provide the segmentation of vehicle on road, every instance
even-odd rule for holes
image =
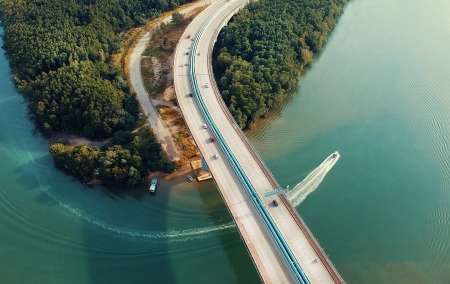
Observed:
[[[189,39],[190,38],[190,34],[186,36],[188,37],[187,38]]]
[[[220,158],[219,157],[218,154],[215,154],[214,157],[216,159]]]
[[[183,64],[186,66],[188,66],[188,63]]]
[[[278,206],[278,202],[275,200],[273,200],[272,203],[273,206],[276,207]]]
[[[209,84],[207,82],[205,85],[205,88],[209,88]]]
[[[212,136],[210,136],[210,140],[211,142],[215,142],[215,138]]]
[[[203,128],[206,129],[207,129],[207,125],[205,124],[203,124]]]
[[[186,52],[185,55],[188,55],[190,53]]]
[[[189,96],[192,97],[193,97],[193,93],[189,93]]]

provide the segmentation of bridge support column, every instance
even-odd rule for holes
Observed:
[[[201,155],[201,163],[202,169],[203,171],[207,171],[209,170],[205,160],[204,159],[203,155]]]

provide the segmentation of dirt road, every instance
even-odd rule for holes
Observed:
[[[150,99],[143,82],[141,70],[141,57],[146,48],[146,46],[150,39],[156,27],[146,33],[138,42],[131,53],[129,61],[130,73],[130,80],[133,88],[137,95],[137,97],[144,112],[148,117],[148,121],[157,139],[172,161],[180,160],[180,155],[177,149],[174,141],[168,129],[155,108]],[[179,12],[183,14],[203,5],[212,3],[209,1],[198,1],[193,5]],[[167,23],[171,21],[172,17],[168,16],[161,21]]]

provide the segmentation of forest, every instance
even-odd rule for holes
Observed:
[[[129,131],[135,128],[139,113],[139,105],[134,94],[130,94],[130,89],[123,70],[110,64],[112,55],[121,50],[122,34],[134,26],[142,25],[148,20],[158,17],[162,12],[174,9],[192,0],[18,0],[0,0],[0,17],[4,30],[2,37],[4,42],[3,47],[8,57],[14,82],[28,103],[28,116],[43,133],[49,136],[56,131],[62,130],[91,138],[106,138],[114,136],[118,131]],[[52,146],[51,152],[54,156],[56,165],[62,167],[60,158],[64,153],[72,165],[65,164],[64,168],[74,171],[85,179],[90,177],[86,174],[95,166],[85,162],[82,157],[89,157],[86,161],[108,161],[109,155],[122,156],[131,163],[127,173],[134,177],[133,181],[112,177],[107,167],[98,166],[98,176],[111,184],[135,184],[134,180],[140,180],[143,174],[143,169],[156,169],[166,171],[173,171],[174,165],[167,166],[165,158],[161,156],[160,145],[152,142],[153,147],[159,146],[158,155],[142,156],[146,153],[123,145],[115,145],[103,151],[88,147],[71,147],[60,144]],[[142,137],[140,133],[134,138]]]
[[[111,185],[120,186],[125,185],[130,187],[142,183],[144,179],[148,175],[148,171],[154,171],[173,172],[175,169],[175,165],[167,159],[166,155],[162,150],[159,143],[156,142],[154,135],[150,128],[146,127],[142,127],[137,134],[127,131],[117,131],[109,142],[105,144],[102,148],[86,146],[67,146],[64,140],[54,144],[50,147],[50,151],[54,158],[55,165],[64,171],[79,177],[86,182],[91,181],[95,179],[103,181],[106,185]]]
[[[213,64],[215,77],[224,100],[235,119],[241,128],[250,128],[261,117],[267,115],[270,110],[282,101],[286,94],[295,87],[302,71],[313,59],[313,54],[320,50],[325,43],[330,32],[335,25],[347,0],[284,0],[278,1],[260,0],[249,3],[244,9],[234,16],[228,25],[223,28],[214,47],[214,59],[217,64]]]
[[[4,42],[3,47],[8,57],[16,85],[29,102],[28,110],[29,116],[35,123],[38,128],[48,135],[57,130],[65,130],[92,138],[111,137],[116,130],[131,130],[138,115],[134,96],[129,95],[129,87],[122,69],[110,65],[111,55],[121,49],[121,33],[134,26],[144,24],[147,19],[155,18],[163,11],[173,9],[190,0],[22,0],[0,0],[0,16],[4,30],[3,38]]]

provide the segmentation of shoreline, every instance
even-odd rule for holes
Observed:
[[[127,63],[131,63],[131,56],[143,38],[150,36],[144,46],[143,53],[148,49],[147,44],[153,34],[160,23],[165,22],[170,22],[173,13],[178,12],[183,14],[187,18],[199,15],[198,9],[204,7],[208,6],[207,1],[196,1],[184,5],[174,10],[166,12],[159,17],[150,21],[142,27],[138,27],[125,32],[131,34],[131,40],[124,39],[126,46],[124,51],[116,57],[116,65],[122,61],[121,67],[124,71],[129,81],[131,90],[137,90],[130,80],[130,75],[131,71]],[[167,77],[172,79],[166,83],[163,93],[158,94],[157,98],[152,98],[147,94],[146,96],[157,116],[160,120],[157,126],[165,129],[169,133],[162,139],[156,139],[160,143],[162,149],[172,161],[179,161],[181,156],[185,151],[175,143],[174,136],[180,133],[177,131],[170,131],[171,125],[173,129],[174,119],[163,119],[159,112],[161,108],[169,108],[181,115],[179,108],[173,101],[167,99],[167,94],[172,88],[172,95],[176,98],[173,87],[173,51],[166,62],[161,62],[162,65],[169,65]],[[66,131],[56,131],[46,138],[49,145],[53,145],[62,139],[66,141],[69,146],[80,146],[101,147],[112,138],[102,139],[96,139],[92,140],[86,137],[81,136],[75,133],[71,133]],[[170,174],[159,172],[150,172],[144,180],[143,184],[145,184],[151,176],[156,175],[165,179],[170,179],[187,174],[194,171],[190,166],[190,162],[194,159],[200,156],[197,148],[197,153],[184,161],[180,168]],[[103,185],[102,180],[95,179],[85,183],[88,185]],[[145,125],[149,126],[157,137],[158,130],[146,119]],[[141,68],[139,68],[140,83],[143,85],[142,72]],[[168,147],[166,143],[168,138],[174,143]],[[140,109],[144,108],[140,99],[139,101]],[[139,54],[140,60],[144,57]],[[181,38],[176,38],[177,43]],[[167,64],[170,60],[172,64]],[[177,149],[180,154],[178,156]],[[184,31],[185,27],[181,30]]]

